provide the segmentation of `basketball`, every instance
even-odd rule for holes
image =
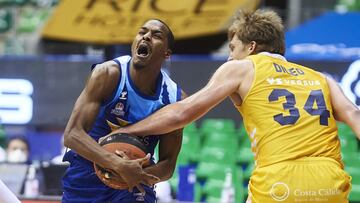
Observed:
[[[99,144],[106,150],[113,153],[117,151],[122,151],[131,159],[137,159],[145,157],[147,153],[147,149],[143,142],[137,137],[128,134],[120,133],[118,134],[114,134],[101,141]],[[127,183],[124,182],[121,177],[113,175],[111,172],[94,163],[94,167],[96,174],[103,183],[108,186],[115,189],[127,189],[128,187]],[[149,166],[149,163],[144,164]]]

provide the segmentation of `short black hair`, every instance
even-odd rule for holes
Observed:
[[[7,139],[6,147],[7,149],[11,141],[16,140],[20,140],[26,144],[29,152],[30,150],[30,144],[26,136],[22,135],[12,135],[14,136],[9,136]]]
[[[149,19],[151,20],[155,20],[161,22],[168,30],[167,40],[168,42],[168,48],[172,51],[173,51],[175,42],[175,38],[172,31],[168,25],[163,21],[159,19],[153,18],[155,19]]]

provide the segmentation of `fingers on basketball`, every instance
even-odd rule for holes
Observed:
[[[151,155],[149,152],[145,157],[137,159],[137,160],[141,166],[145,166],[143,165],[148,164],[150,159]]]
[[[126,159],[130,159],[130,158],[125,152],[120,150],[117,150],[116,149],[115,154],[121,157],[122,158]]]
[[[141,166],[145,166],[150,164],[150,155],[146,155],[146,147],[141,140],[136,137],[130,135],[124,134],[112,134],[105,137],[99,141],[100,145],[106,150],[113,153],[122,158],[129,160],[129,159],[135,161]],[[104,173],[99,173],[99,167],[94,163],[95,171],[99,178],[105,184],[115,189],[131,189],[131,190],[139,184],[140,184],[142,179],[149,179],[149,177],[145,177],[142,173],[140,178],[139,178],[132,185],[128,185],[127,181],[126,181],[120,176],[115,179],[111,174],[107,174],[106,178]],[[118,176],[117,172],[112,173],[116,176]]]

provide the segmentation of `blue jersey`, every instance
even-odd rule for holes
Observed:
[[[134,84],[130,77],[130,70],[129,72],[131,56],[123,56],[113,60],[121,67],[121,78],[119,81],[118,87],[110,100],[105,102],[101,107],[93,127],[90,131],[89,134],[96,140],[110,133],[111,131],[124,126],[135,123],[143,119],[162,107],[168,104],[173,103],[179,100],[181,96],[181,90],[169,77],[165,72],[161,71],[161,73],[158,77],[156,87],[156,95],[150,96],[141,93]],[[153,154],[154,149],[158,141],[158,136],[149,136],[143,138],[149,152]]]
[[[154,96],[145,95],[135,86],[130,76],[130,68],[131,56],[123,56],[113,59],[118,65],[121,70],[121,75],[117,86],[109,100],[103,102],[92,129],[89,131],[89,135],[96,141],[100,138],[108,134],[112,131],[121,127],[135,123],[143,119],[164,106],[168,104],[181,100],[181,89],[169,77],[163,70],[157,78],[156,93]],[[108,187],[101,182],[95,174],[92,163],[71,150],[64,155],[64,161],[69,161],[71,164],[65,175],[63,180],[64,190],[63,202],[112,202],[125,201],[130,202],[143,199],[146,202],[153,202],[155,195],[152,188],[144,187],[146,195],[141,197],[141,193],[137,192],[130,193],[126,190],[115,190]],[[142,138],[146,146],[149,153],[153,154],[156,146],[159,140],[159,136],[147,136]],[[100,196],[99,191],[102,191]]]

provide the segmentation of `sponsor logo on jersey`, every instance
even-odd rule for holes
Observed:
[[[321,85],[320,81],[316,80],[292,80],[277,78],[267,78],[266,81],[271,85],[281,85],[285,84],[286,85],[309,86],[317,86]]]
[[[290,193],[290,189],[289,189],[288,185],[282,182],[277,182],[273,184],[270,191],[270,196],[276,201],[280,202],[284,201],[288,198]]]
[[[146,199],[144,198],[146,193],[144,193],[138,192],[140,193],[134,193],[132,194],[136,197],[136,201],[143,201]]]
[[[121,91],[121,94],[119,98],[121,100],[126,100],[127,98],[127,91],[123,91],[122,93]]]
[[[341,191],[337,188],[323,188],[311,189],[307,188],[305,189],[297,188],[293,188],[292,193],[295,202],[329,202],[329,199],[334,196],[338,196],[341,195]],[[289,201],[288,199],[291,191],[289,187],[286,183],[282,182],[277,182],[272,185],[270,192],[269,191],[270,195],[274,200],[278,202],[282,202],[286,200]]]
[[[124,108],[124,104],[123,104],[120,102],[118,102],[115,106],[115,108],[111,110],[111,113],[116,115],[119,116],[124,116],[125,113]]]

